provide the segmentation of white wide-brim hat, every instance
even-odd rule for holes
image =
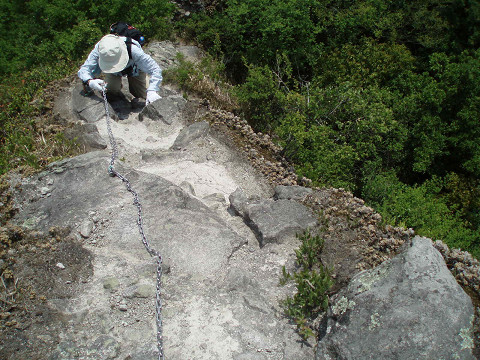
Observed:
[[[124,40],[116,35],[110,34],[103,37],[98,44],[99,58],[99,66],[103,73],[112,73],[119,72],[124,70],[129,60],[129,56],[128,54],[127,47]]]

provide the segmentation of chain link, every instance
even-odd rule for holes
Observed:
[[[118,148],[111,128],[110,121],[109,105],[107,99],[105,86],[103,89],[103,97],[105,108],[107,129],[112,150],[112,155],[108,171],[109,175],[113,177],[118,177],[125,185],[127,189],[133,196],[134,200],[133,204],[137,207],[138,212],[137,223],[142,242],[149,254],[156,259],[157,268],[156,271],[157,276],[156,293],[156,316],[157,336],[158,358],[160,360],[164,360],[162,322],[162,308],[161,291],[162,269],[162,257],[158,251],[151,247],[149,242],[146,237],[143,227],[142,208],[138,195],[133,189],[130,183],[126,178],[116,171],[114,167],[116,158],[118,157]]]

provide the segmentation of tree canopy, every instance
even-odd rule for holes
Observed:
[[[316,185],[345,187],[372,204],[392,223],[415,227],[418,233],[441,239],[480,255],[480,205],[473,194],[479,194],[480,161],[479,86],[480,52],[480,2],[467,0],[422,0],[416,1],[392,0],[300,0],[278,1],[248,0],[244,1],[224,0],[214,11],[198,14],[183,25],[183,33],[198,40],[223,60],[232,80],[237,83],[237,92],[243,113],[258,130],[270,132],[284,148],[285,155],[294,162],[299,173],[312,179]]]

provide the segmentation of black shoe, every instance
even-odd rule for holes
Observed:
[[[139,98],[133,98],[130,103],[133,110],[134,109],[140,109],[144,107],[145,107],[146,103],[145,99]]]

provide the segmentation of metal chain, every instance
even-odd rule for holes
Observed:
[[[129,181],[114,169],[115,160],[118,156],[118,149],[110,124],[110,117],[105,87],[103,87],[103,97],[105,108],[107,129],[112,150],[112,155],[108,171],[109,175],[113,177],[118,177],[125,184],[127,189],[133,196],[134,200],[133,204],[137,207],[138,213],[137,223],[143,244],[150,255],[156,259],[157,268],[156,301],[156,316],[157,336],[158,358],[160,360],[164,360],[162,325],[162,309],[161,290],[162,268],[162,257],[158,251],[151,247],[145,235],[143,228],[142,207],[137,193],[133,190]]]

